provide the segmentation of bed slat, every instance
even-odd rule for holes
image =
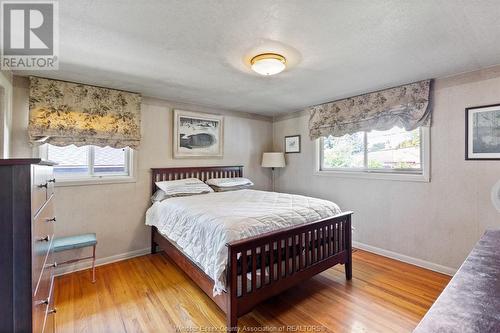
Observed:
[[[312,248],[310,247],[311,241],[311,232],[307,231],[306,234],[306,245],[305,243],[306,251],[306,267],[309,266],[310,266],[311,260],[311,254],[312,256],[310,249]]]
[[[323,227],[323,259],[325,259],[328,255],[328,243],[329,239],[328,232],[328,225]]]
[[[274,280],[274,246],[275,242],[274,241],[269,244],[270,247],[268,248],[270,249],[269,254],[269,272],[270,270],[269,277],[269,284],[272,284]]]
[[[266,254],[265,245],[264,245],[260,247],[261,253],[261,265],[260,269],[261,273],[260,278],[260,285],[261,289],[266,283],[265,284],[266,277],[265,279],[266,267]]]
[[[278,271],[277,280],[280,280],[282,276],[282,241],[280,238],[277,242],[277,250],[278,256],[277,269]]]
[[[242,279],[241,277],[242,284],[241,282],[242,288],[241,295],[244,296],[247,292],[247,251],[243,251],[241,254],[242,258]]]
[[[256,248],[252,248],[251,252],[252,254],[252,265],[251,276],[252,288],[251,292],[255,292],[256,288],[256,271],[257,267],[256,254]]]

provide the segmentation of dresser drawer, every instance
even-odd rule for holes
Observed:
[[[55,267],[55,257],[53,249],[53,242],[51,241],[45,258],[42,258],[42,256],[37,257],[37,259],[45,259],[39,265],[38,271],[35,271],[35,266],[33,269],[33,295],[39,294],[40,291],[47,287],[48,283],[48,277],[47,272],[53,272],[53,268]]]
[[[33,298],[33,318],[32,316],[33,324],[33,332],[50,332],[46,328],[50,327],[50,321],[54,314],[51,312],[54,308],[54,291],[53,268],[48,268],[43,271],[43,274],[39,288],[35,294]]]
[[[47,199],[51,197],[54,193],[55,182],[56,182],[54,174],[53,167],[49,167],[49,170],[46,172],[47,176]]]
[[[54,302],[55,296],[55,292],[53,289],[51,295],[49,302],[49,307],[44,326],[43,333],[55,333],[55,317],[56,315]]]
[[[54,232],[54,225],[56,221],[54,201],[54,198],[51,196],[45,204],[39,211],[35,216],[32,228],[33,232],[33,240],[35,244],[40,243],[44,243],[42,242],[38,241],[48,235],[52,236]]]
[[[32,165],[32,174],[33,172],[32,181],[32,200],[32,212],[34,216],[43,205],[53,192],[53,189],[55,180],[53,174],[53,169],[51,166],[37,165]]]
[[[33,267],[32,271],[33,279],[33,285],[34,291],[36,290],[40,280],[42,270],[44,266],[51,265],[54,263],[52,246],[54,233],[54,219],[55,217],[54,212],[53,197],[51,197],[48,202],[44,205],[35,218],[33,224],[33,245],[32,249],[33,253],[32,257]]]

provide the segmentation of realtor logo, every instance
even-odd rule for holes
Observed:
[[[2,29],[1,38],[1,69],[16,70],[58,70],[58,3],[54,1],[28,2],[20,1],[1,1],[1,8]]]

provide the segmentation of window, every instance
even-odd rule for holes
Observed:
[[[132,150],[128,148],[120,148],[120,149],[108,147],[86,146],[79,147],[72,145],[60,147],[47,144],[42,146],[41,151],[43,157],[58,164],[54,168],[55,177],[58,183],[72,182],[111,182],[119,180],[126,180],[132,178]]]
[[[412,131],[407,131],[397,127],[384,131],[359,132],[341,137],[324,137],[319,140],[319,173],[347,173],[351,176],[368,176],[373,178],[398,179],[428,180],[428,155],[429,133],[428,128],[419,128]],[[399,177],[401,174],[409,177]]]

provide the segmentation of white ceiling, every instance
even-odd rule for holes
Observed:
[[[60,70],[56,72],[43,71],[37,75],[111,87],[139,92],[143,95],[231,110],[252,112],[270,115],[300,110],[307,106],[417,80],[444,76],[500,64],[500,0],[388,0],[316,1],[224,0],[123,0],[119,1],[59,0],[60,22]],[[289,67],[282,73],[272,77],[263,77],[251,72],[248,62],[253,55],[268,51],[281,53],[289,60]]]

